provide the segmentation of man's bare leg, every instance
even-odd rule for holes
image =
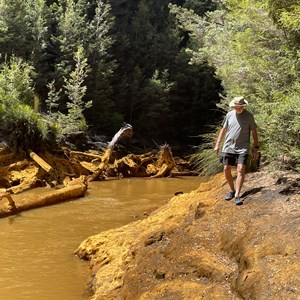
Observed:
[[[235,191],[233,179],[231,172],[231,166],[229,165],[224,165],[224,174],[228,184],[232,192],[234,192]]]
[[[240,192],[244,182],[245,176],[245,165],[243,164],[238,164],[237,167],[237,176],[235,186],[235,197],[239,197],[240,196]]]

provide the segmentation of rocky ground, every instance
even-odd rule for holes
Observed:
[[[154,211],[146,218],[117,229],[107,231],[88,238],[76,249],[75,254],[89,261],[91,269],[91,277],[90,288],[92,292],[91,299],[95,300],[124,299],[156,300],[231,299],[300,299],[300,174],[284,172],[273,173],[262,171],[247,175],[242,197],[244,204],[236,207],[233,202],[223,200],[227,187],[222,174],[218,174],[189,194],[181,194],[173,197],[168,204]]]

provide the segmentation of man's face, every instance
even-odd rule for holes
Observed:
[[[243,112],[244,108],[244,106],[237,105],[239,106],[235,106],[234,108],[237,114],[241,114]]]

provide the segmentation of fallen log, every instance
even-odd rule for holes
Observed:
[[[25,168],[29,165],[29,161],[26,159],[25,159],[21,161],[18,161],[9,165],[6,167],[4,168],[7,168],[7,171],[17,171],[21,170]]]
[[[41,187],[46,186],[46,183],[38,178],[36,177],[32,177],[34,178],[30,178],[26,179],[22,182],[19,185],[8,188],[7,187],[7,192],[11,194],[18,194],[23,192],[37,187]]]
[[[104,170],[107,166],[109,162],[111,156],[112,150],[111,148],[107,148],[104,153],[102,157],[101,158],[101,162],[94,172],[91,176],[90,175],[88,181],[94,181],[98,180],[101,175],[102,175]]]
[[[165,164],[163,164],[160,168],[158,172],[154,175],[149,178],[157,178],[164,177],[168,172],[169,174],[169,165]]]
[[[120,130],[116,133],[112,140],[109,143],[106,150],[104,152],[102,157],[101,155],[101,161],[98,167],[97,168],[89,178],[88,180],[90,181],[99,180],[100,177],[105,178],[104,169],[108,167],[108,164],[114,147],[117,142],[121,137],[125,137],[129,138],[133,135],[132,126],[129,124],[124,123]]]
[[[184,176],[199,176],[199,172],[195,171],[172,171],[171,174],[173,177]]]
[[[157,167],[158,171],[155,175],[149,177],[152,178],[158,178],[160,177],[169,176],[171,172],[176,165],[175,161],[172,154],[171,148],[166,144],[162,146],[161,146],[158,159],[157,162],[156,169]]]
[[[80,162],[80,164],[84,169],[88,170],[88,171],[93,173],[94,172],[97,170],[97,166],[96,166],[92,163],[91,163],[84,161],[82,162]]]
[[[75,157],[86,158],[93,161],[97,161],[101,160],[101,155],[99,155],[88,153],[77,151],[70,151],[69,154],[71,157]]]
[[[53,168],[39,156],[35,153],[32,151],[31,150],[29,154],[32,159],[42,168],[47,172],[49,173],[49,172],[53,171]]]
[[[0,208],[0,218],[1,218],[16,214],[20,212],[40,207],[51,205],[62,202],[72,199],[77,198],[84,196],[87,189],[87,185],[86,181],[83,176],[79,181],[77,177],[76,182],[71,182],[69,185],[58,190],[52,191],[39,196],[33,196],[29,198],[24,198],[18,201],[14,201],[9,194],[2,195],[9,200]]]

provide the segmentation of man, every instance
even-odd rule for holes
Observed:
[[[257,128],[253,115],[244,108],[249,102],[243,97],[234,97],[229,106],[234,110],[228,112],[223,122],[223,127],[220,131],[214,150],[218,155],[220,144],[225,136],[225,140],[222,149],[220,160],[224,165],[224,175],[231,190],[226,195],[224,199],[228,201],[234,198],[235,205],[242,205],[243,203],[240,198],[240,193],[245,177],[245,166],[249,156],[250,144],[250,132],[252,133],[253,143],[254,144],[253,155],[254,159],[258,159],[259,153],[258,154],[259,145],[257,132],[256,128]],[[231,175],[232,166],[237,166],[237,178],[234,186],[232,174]]]

